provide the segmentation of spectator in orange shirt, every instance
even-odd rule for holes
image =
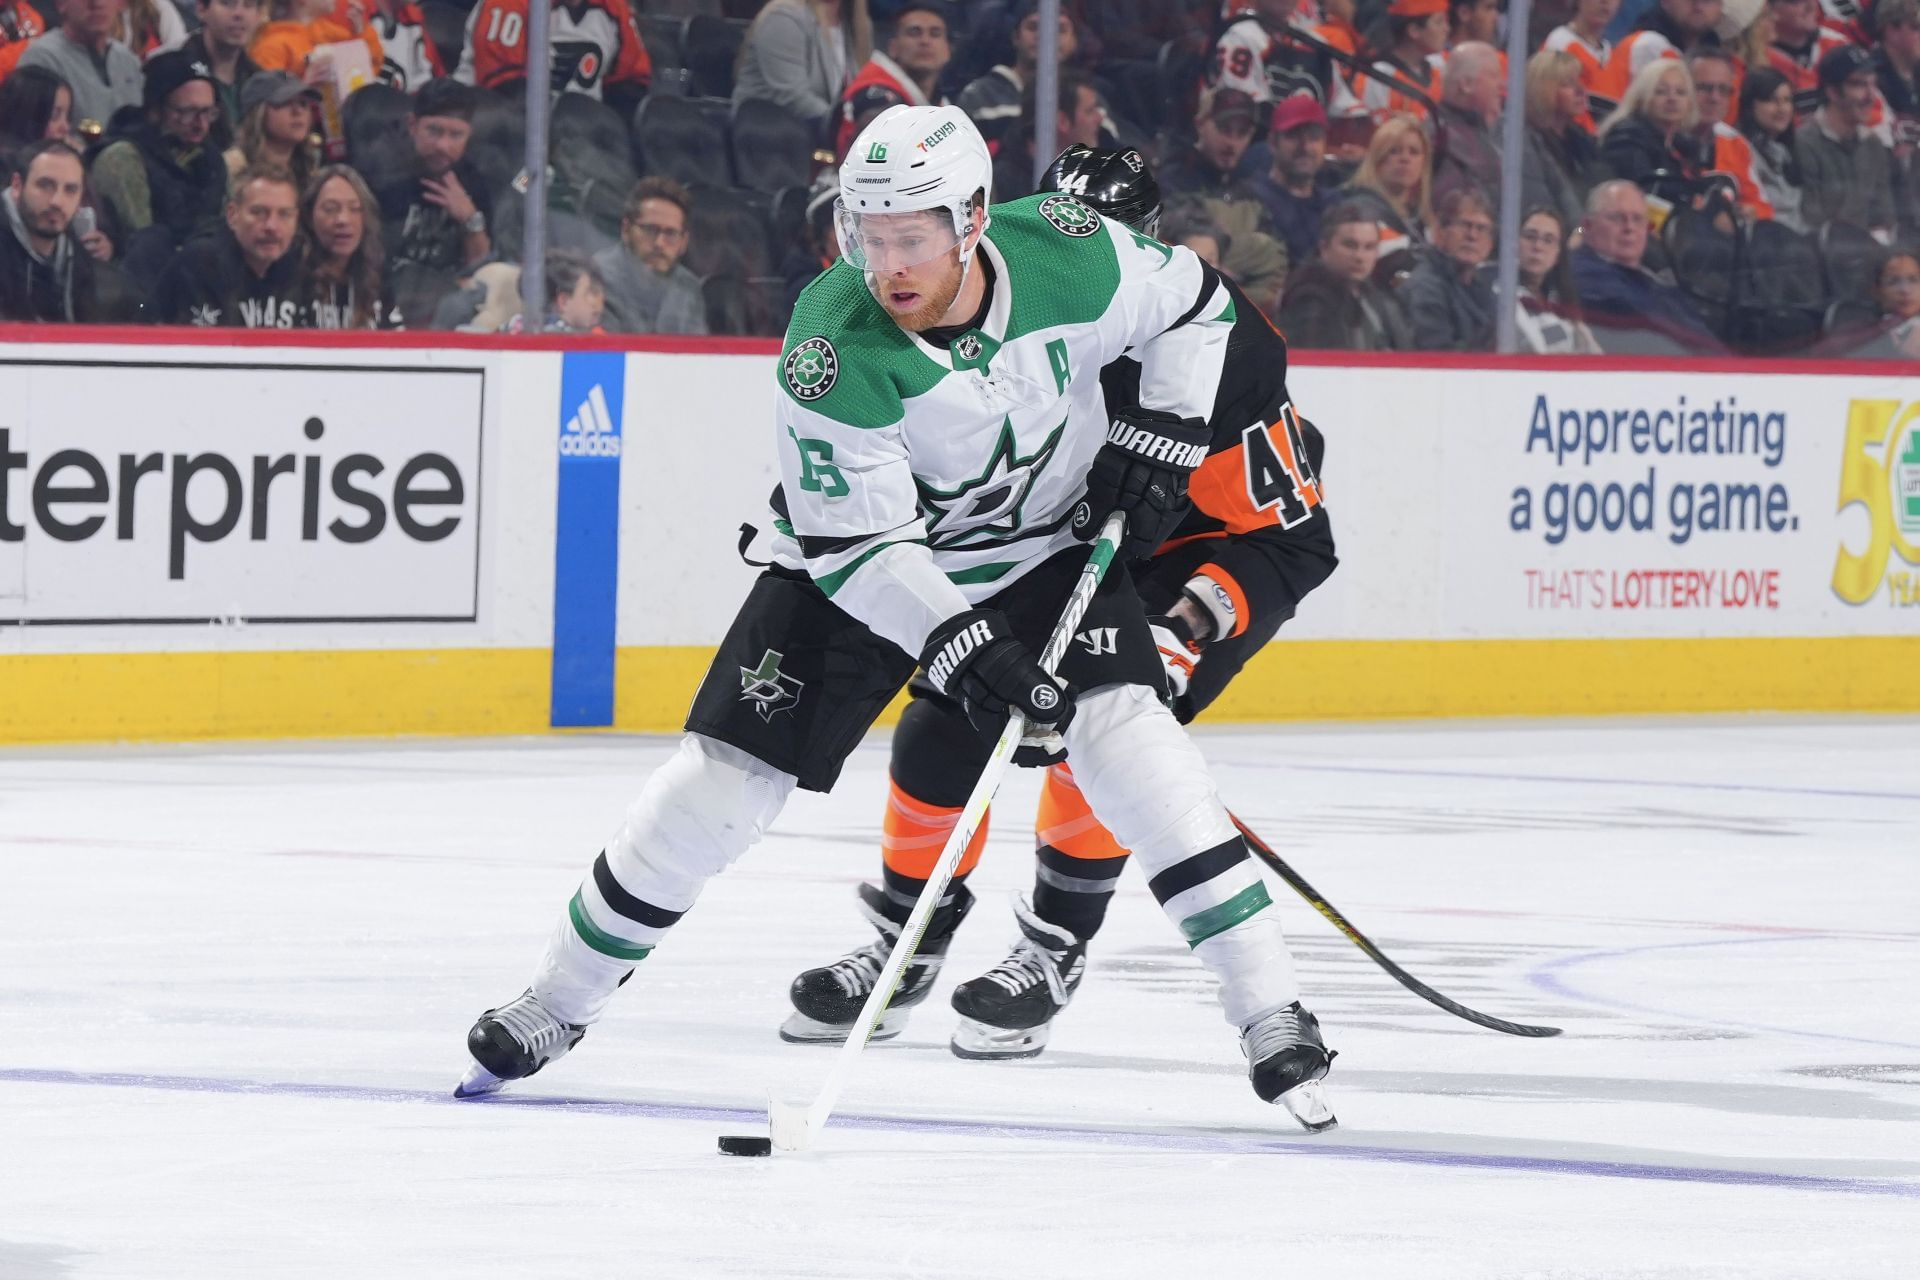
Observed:
[[[345,19],[333,17],[334,0],[272,0],[273,19],[260,30],[249,52],[254,62],[263,70],[281,70],[314,80],[319,74],[309,75],[311,59],[318,46],[360,39],[367,45],[373,69],[379,70],[385,54],[378,35],[366,20],[365,0],[348,0]]]
[[[1820,0],[1769,0],[1775,35],[1768,52],[1769,65],[1786,77],[1794,89],[1796,116],[1804,124],[1823,104],[1819,74],[1820,61],[1830,50],[1848,45],[1846,38],[1822,25]]]
[[[1543,49],[1567,54],[1575,59],[1580,69],[1580,83],[1587,95],[1586,106],[1577,118],[1582,128],[1591,133],[1595,127],[1595,120],[1609,114],[1616,104],[1606,69],[1612,53],[1612,45],[1603,34],[1619,9],[1620,0],[1575,0],[1574,12],[1568,22],[1552,31],[1543,44]]]
[[[45,31],[45,24],[37,10],[26,0],[0,0],[0,82],[4,80],[15,66],[29,41]]]
[[[559,0],[550,10],[552,92],[578,92],[596,99],[609,99],[624,117],[636,106],[651,81],[651,63],[626,0]],[[467,19],[465,51],[453,78],[467,84],[495,90],[527,78],[525,25],[528,0],[478,0]]]
[[[1736,96],[1736,67],[1733,55],[1719,48],[1697,50],[1688,58],[1700,119],[1697,129],[1699,150],[1708,157],[1710,170],[1730,176],[1737,186],[1737,205],[1749,219],[1772,219],[1775,211],[1760,186],[1752,149],[1745,136],[1725,121]]]
[[[1379,74],[1358,79],[1353,89],[1378,127],[1399,114],[1424,119],[1430,114],[1429,104],[1397,88],[1388,77],[1411,83],[1436,105],[1442,96],[1441,53],[1448,39],[1449,23],[1446,0],[1392,0],[1386,13],[1391,46],[1371,64]]]

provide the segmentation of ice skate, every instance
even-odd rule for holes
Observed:
[[[1087,941],[1037,917],[1024,899],[1015,902],[1015,915],[1022,935],[1006,958],[984,974],[957,986],[950,1002],[961,1017],[949,1045],[957,1057],[975,1060],[1032,1058],[1044,1051],[1052,1018],[1066,1006],[1084,975]]]
[[[1317,1018],[1297,1001],[1248,1023],[1241,1031],[1241,1047],[1249,1062],[1249,1077],[1256,1093],[1263,1101],[1283,1105],[1309,1133],[1333,1128],[1337,1122],[1321,1083],[1337,1053],[1327,1050],[1320,1034]]]
[[[802,972],[791,984],[790,997],[795,1010],[780,1028],[780,1038],[792,1043],[843,1043],[887,962],[911,909],[896,904],[878,887],[863,883],[859,888],[860,910],[880,936],[874,941],[856,949],[831,964]],[[939,972],[956,928],[972,906],[973,896],[963,885],[954,890],[952,901],[935,910],[914,959],[906,966],[901,981],[869,1040],[891,1040],[903,1031],[914,1006],[924,1000]]]
[[[469,1098],[495,1092],[509,1081],[526,1078],[567,1053],[586,1034],[585,1026],[563,1022],[550,1013],[529,990],[508,1004],[482,1014],[468,1034],[467,1044],[474,1061],[455,1092],[456,1098]]]

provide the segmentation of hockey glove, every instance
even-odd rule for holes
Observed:
[[[1092,540],[1112,512],[1123,511],[1127,518],[1126,536],[1118,552],[1122,561],[1147,559],[1171,535],[1188,509],[1188,479],[1207,454],[1212,432],[1204,422],[1139,408],[1128,408],[1115,413],[1105,445],[1098,452],[1088,472],[1085,497],[1073,513],[1073,533],[1082,540]]]
[[[1148,617],[1149,628],[1164,666],[1169,693],[1175,698],[1186,695],[1194,669],[1202,658],[1204,642],[1196,637],[1192,626],[1183,618],[1171,614]]]
[[[949,618],[932,632],[920,660],[928,680],[941,692],[961,703],[970,721],[983,735],[998,736],[1010,712],[1020,713],[1050,740],[1064,732],[1076,709],[1070,691],[1044,671],[1034,653],[1012,636],[1004,615],[994,610],[972,609]]]

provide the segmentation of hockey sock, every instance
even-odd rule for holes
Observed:
[[[1128,855],[1093,814],[1065,764],[1047,769],[1036,822],[1036,869],[1032,905],[1034,913],[1045,922],[1064,928],[1080,939],[1091,938],[1101,926]]]
[[[882,824],[883,884],[891,901],[909,911],[919,896],[960,816],[963,806],[933,805],[915,798],[890,778],[888,805]],[[939,906],[950,904],[979,859],[986,840],[989,819],[984,818],[972,838]]]

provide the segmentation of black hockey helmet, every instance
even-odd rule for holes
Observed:
[[[1151,238],[1157,234],[1162,208],[1160,189],[1144,157],[1135,149],[1095,148],[1076,143],[1068,145],[1049,166],[1040,184],[1040,191],[1070,193],[1099,212]]]

